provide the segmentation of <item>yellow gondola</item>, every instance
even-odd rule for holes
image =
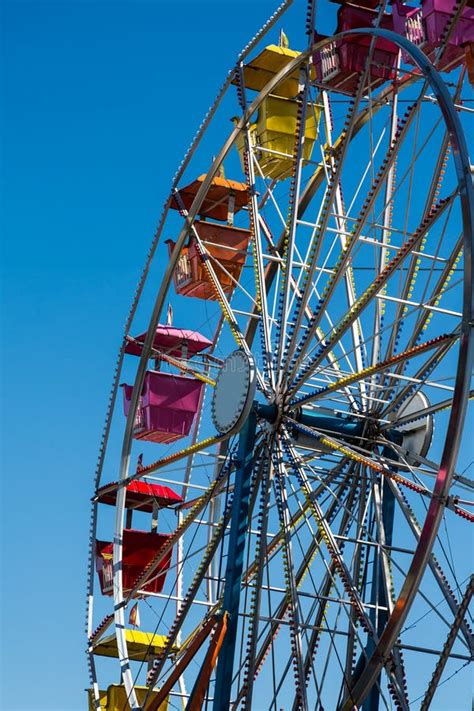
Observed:
[[[111,685],[105,690],[99,690],[100,702],[100,709],[104,711],[130,711],[130,706],[127,700],[126,688],[121,685]],[[149,688],[145,686],[134,686],[138,703],[142,705]],[[88,692],[89,698],[89,711],[97,711],[94,699],[93,691],[89,688]],[[168,697],[158,707],[157,711],[167,711],[168,707]],[[150,701],[157,695],[158,691],[151,691],[149,697]]]
[[[295,69],[286,79],[278,84],[260,106],[256,123],[250,125],[250,136],[252,145],[257,148],[256,157],[264,177],[276,180],[284,179],[291,174],[298,114],[298,104],[294,99],[298,96],[299,84],[299,69]],[[243,78],[246,89],[261,91],[275,75],[302,53],[284,46],[269,45],[243,68]],[[306,161],[311,159],[314,142],[317,138],[320,114],[320,107],[311,102],[307,108],[303,157]],[[244,136],[241,132],[237,141],[237,148],[240,155],[242,167],[244,170]],[[309,66],[310,76],[314,76],[314,68]]]
[[[291,62],[294,59],[300,55],[300,52],[288,48],[275,45],[269,45],[254,59],[244,66],[243,72],[245,88],[257,91],[261,91],[272,77]],[[289,77],[279,84],[274,93],[279,96],[287,98],[294,98],[298,93],[298,88],[299,70],[295,70]]]
[[[129,659],[142,661],[145,657],[158,655],[163,649],[167,639],[165,635],[161,635],[144,632],[138,630],[126,629],[125,634],[127,644]],[[118,657],[117,642],[115,634],[106,637],[98,641],[93,648],[93,653],[97,655],[111,657]]]
[[[250,136],[252,144],[257,150],[256,157],[264,177],[279,180],[286,178],[290,175],[293,163],[293,156],[297,126],[298,108],[297,102],[278,96],[269,95],[263,102],[258,113],[257,122],[250,127]],[[314,104],[308,104],[305,128],[305,138],[303,152],[303,160],[310,160],[314,144],[318,134],[320,107]],[[244,153],[245,147],[244,134],[240,133],[236,143],[240,155],[242,167],[244,170]]]

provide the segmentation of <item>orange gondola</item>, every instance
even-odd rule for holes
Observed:
[[[233,216],[249,203],[250,195],[246,183],[229,180],[221,176],[215,176],[212,181],[199,211],[200,216],[228,222],[229,224],[233,224]],[[190,184],[179,190],[171,200],[170,207],[174,209],[181,210],[184,205],[185,210],[189,210],[206,176],[204,173]]]
[[[218,296],[213,279],[206,266],[206,260],[213,271],[221,288],[228,297],[232,294],[239,279],[246,260],[248,246],[251,233],[248,229],[202,221],[195,221],[194,227],[206,251],[202,251],[194,235],[190,236],[188,245],[182,248],[174,273],[174,282],[176,290],[180,295],[209,300],[216,300]],[[168,240],[170,256],[173,252],[175,244],[172,240]]]

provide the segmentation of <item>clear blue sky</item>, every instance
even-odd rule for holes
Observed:
[[[84,605],[89,506],[96,455],[116,353],[136,281],[177,164],[240,49],[276,6],[274,2],[191,2],[60,0],[53,2],[16,0],[2,3],[2,193],[2,318],[3,346],[2,379],[5,406],[3,411],[2,576],[4,585],[2,605],[2,711],[85,708]]]
[[[3,338],[2,383],[4,406],[2,418],[3,487],[2,492],[2,654],[0,673],[2,691],[1,710],[74,710],[84,708],[86,680],[84,623],[88,521],[94,467],[113,366],[129,304],[174,171],[235,56],[276,7],[274,0],[168,2],[164,0],[56,0],[4,0],[2,7],[2,118],[2,305],[1,318]]]

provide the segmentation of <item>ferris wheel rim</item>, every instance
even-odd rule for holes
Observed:
[[[160,289],[157,299],[161,298],[161,304],[158,310],[154,309],[147,335],[147,338],[144,345],[142,355],[138,369],[134,387],[134,394],[136,389],[135,408],[131,406],[127,422],[125,435],[124,436],[124,443],[122,449],[122,458],[124,457],[128,458],[126,471],[121,469],[121,476],[123,471],[128,472],[129,459],[132,437],[131,428],[133,423],[134,411],[138,402],[138,400],[141,384],[139,386],[139,376],[140,372],[144,375],[148,358],[151,351],[151,345],[153,333],[153,326],[152,326],[154,317],[156,314],[156,322],[158,322],[164,303],[165,298],[171,283],[172,274],[178,258],[181,246],[183,245],[187,234],[187,221],[179,236],[174,253],[174,259],[172,257],[166,271],[162,284],[162,286],[167,279],[166,290]],[[190,211],[189,221],[193,221],[197,214],[200,206],[199,199],[202,202],[212,179],[215,175],[226,154],[233,144],[240,130],[241,129],[235,129],[225,144],[224,147],[213,163],[206,177],[207,183],[205,182],[202,186],[200,193],[196,197],[196,207],[194,203]],[[265,87],[248,110],[250,116],[252,112],[253,114],[267,94],[271,92],[271,88],[266,91],[268,87]],[[359,33],[364,33],[384,36],[384,33],[390,35],[389,31],[377,30],[374,29],[370,31],[363,30]],[[309,55],[309,52],[318,46],[322,46],[335,38],[328,38],[328,40],[319,43],[315,43],[311,48],[306,51],[306,59]],[[274,83],[268,82],[274,87],[286,74],[291,72],[294,66],[290,65],[286,72],[279,73],[283,75],[277,80],[275,79]],[[122,508],[122,530],[123,528],[123,519],[124,501],[123,501],[117,497],[117,510]],[[466,352],[466,363],[470,358],[472,361],[472,352],[467,352],[467,347],[463,347]],[[400,44],[395,40],[400,38],[398,35],[394,35],[394,38],[390,37],[394,42]],[[127,447],[125,447],[125,437],[128,437],[129,441]],[[304,61],[305,57],[298,57],[299,63]],[[461,191],[461,201],[465,193]],[[342,34],[353,34],[354,31]],[[124,487],[121,487],[124,498]],[[470,260],[467,260],[466,264],[470,264]],[[469,249],[465,254],[470,254]],[[472,242],[472,233],[471,236],[470,245]],[[471,302],[471,314],[472,312],[472,300]],[[472,204],[471,206],[471,215],[472,213]],[[256,103],[259,98],[260,102]],[[115,555],[115,547],[114,549],[114,557]],[[123,602],[123,596],[121,601],[119,602]],[[119,604],[117,599],[116,604]],[[458,366],[458,373],[459,371],[459,364]],[[262,98],[259,97],[263,94]],[[340,38],[342,35],[338,35]],[[124,477],[126,480],[127,476]]]
[[[163,204],[162,212],[135,294],[125,325],[125,334],[116,360],[115,375],[112,383],[99,452],[94,477],[94,491],[98,489],[101,481],[103,466],[119,383],[120,374],[124,357],[125,337],[133,320],[140,297],[148,275],[148,268],[153,258],[169,209],[171,193]],[[206,129],[213,117],[222,97],[230,86],[235,69],[231,69],[215,99],[205,116],[183,158],[173,178],[171,192],[176,187],[191,159]],[[237,63],[242,62],[293,2],[293,0],[283,0],[260,29],[247,44],[238,56]],[[91,542],[89,553],[86,611],[86,621],[87,637],[91,636],[93,632],[92,624],[94,580],[93,569],[93,550]],[[97,523],[97,503],[93,501],[91,513],[90,540],[94,540]],[[90,666],[91,682],[95,688],[96,684],[93,655],[88,651],[87,655]]]
[[[344,711],[350,711],[354,703],[358,704],[363,700],[379,674],[389,649],[393,647],[415,596],[427,565],[438,531],[444,509],[443,500],[449,490],[460,444],[465,416],[470,385],[469,379],[474,358],[473,325],[473,305],[472,258],[474,215],[474,191],[471,175],[469,155],[462,127],[450,96],[441,77],[420,49],[403,37],[389,31],[373,28],[371,34],[389,39],[408,52],[427,78],[435,94],[449,130],[456,168],[463,216],[463,236],[465,253],[463,314],[461,324],[462,329],[453,402],[438,475],[430,505],[419,542],[405,582],[400,592],[394,611],[388,620],[380,641],[351,692],[351,698],[340,708]]]

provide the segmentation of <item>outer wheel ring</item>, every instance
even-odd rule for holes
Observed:
[[[472,368],[474,345],[472,335],[473,313],[472,250],[474,215],[474,192],[470,171],[470,163],[464,133],[449,93],[440,75],[422,52],[408,40],[393,32],[374,28],[368,28],[343,33],[316,43],[296,58],[274,77],[259,94],[233,130],[210,168],[189,212],[188,225],[197,216],[210,184],[246,122],[276,85],[299,67],[315,51],[338,39],[355,34],[365,34],[390,40],[408,53],[428,81],[441,109],[449,132],[457,175],[462,214],[464,250],[464,297],[461,335],[453,402],[440,468],[437,476],[433,495],[414,557],[394,610],[374,651],[351,691],[351,698],[343,702],[342,709],[347,711],[364,700],[379,674],[407,616],[429,559],[438,531],[444,507],[444,500],[449,490],[460,443],[469,392],[468,376]],[[179,234],[174,252],[168,264],[154,306],[134,384],[122,447],[119,481],[128,479],[133,423],[152,345],[153,335],[161,314],[177,260],[187,235],[186,224]],[[118,488],[117,496],[113,559],[114,563],[114,597],[117,642],[124,683],[133,709],[136,705],[124,632],[124,602],[120,561],[124,518],[125,490],[123,485]]]

